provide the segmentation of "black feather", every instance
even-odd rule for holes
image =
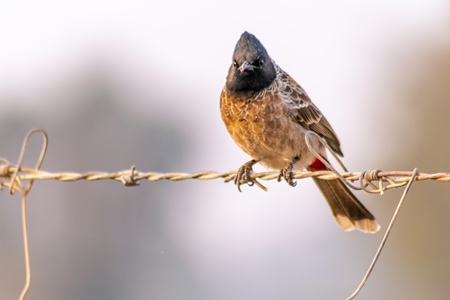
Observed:
[[[250,92],[256,92],[261,90],[270,85],[276,77],[276,72],[273,64],[265,48],[255,36],[247,32],[244,32],[237,43],[233,55],[233,61],[228,74],[226,85],[231,93]],[[243,70],[239,69],[245,62],[251,66],[251,69]]]

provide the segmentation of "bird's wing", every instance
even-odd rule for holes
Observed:
[[[314,132],[326,140],[329,146],[339,155],[343,156],[340,146],[339,139],[329,123],[317,107],[312,102],[306,93],[297,82],[285,72],[278,67],[278,73],[277,80],[279,81],[278,90],[283,100],[291,109],[292,116],[294,120],[306,129]]]

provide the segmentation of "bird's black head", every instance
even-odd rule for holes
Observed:
[[[228,74],[226,84],[227,88],[232,92],[256,92],[270,85],[276,77],[276,72],[273,64],[265,48],[255,36],[247,32],[244,32],[237,43],[233,55],[233,61]]]

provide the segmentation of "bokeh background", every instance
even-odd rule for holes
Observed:
[[[237,168],[249,158],[232,142],[220,119],[219,100],[235,44],[244,29],[258,36],[274,60],[304,87],[337,131],[342,143],[347,167],[353,172],[371,169],[411,170],[415,167],[429,173],[450,171],[450,1],[194,1],[1,1],[0,12],[0,157],[16,162],[24,134],[33,127],[46,129],[51,142],[42,169],[52,172],[120,171],[136,164],[138,170],[164,172],[228,171]],[[269,193],[245,186],[240,194],[234,185],[217,181],[145,182],[131,189],[111,181],[65,183],[56,181],[37,181],[28,198],[32,285],[27,299],[343,299],[353,292],[366,270],[383,235],[341,232],[312,180],[301,180],[294,189],[285,183],[267,182]],[[450,289],[450,217],[450,186],[444,183],[422,182],[413,185],[390,239],[359,299],[447,299]],[[19,195],[10,196],[6,190],[0,193],[0,299],[17,299],[25,281]],[[401,194],[401,189],[388,191],[384,196],[356,193],[377,217],[384,232]],[[40,139],[33,137],[25,164],[33,167],[40,147]]]

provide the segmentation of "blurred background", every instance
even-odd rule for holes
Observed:
[[[219,114],[219,99],[236,41],[245,29],[258,37],[276,62],[302,85],[330,122],[340,137],[349,171],[381,170],[411,170],[417,166],[421,172],[450,172],[450,3],[446,1],[251,1],[230,1],[3,1],[0,5],[0,156],[16,163],[25,133],[36,126],[48,131],[50,144],[42,169],[51,172],[120,171],[136,164],[138,171],[172,172],[225,171],[236,169],[249,159],[228,136]],[[389,190],[384,196],[355,193],[376,216],[383,228],[379,234],[345,233],[337,226],[326,203],[311,180],[300,180],[295,188],[274,181],[265,182],[270,192],[244,186],[241,194],[234,185],[220,181],[146,182],[130,189],[112,181],[62,183],[54,180],[36,182],[28,198],[32,283],[27,299],[341,299],[350,295],[362,279],[403,190]],[[449,184],[434,182],[414,183],[385,249],[359,299],[447,299],[450,289]],[[0,299],[17,299],[25,280],[19,195],[0,192]],[[40,138],[33,137],[24,165],[33,167],[40,148]]]

